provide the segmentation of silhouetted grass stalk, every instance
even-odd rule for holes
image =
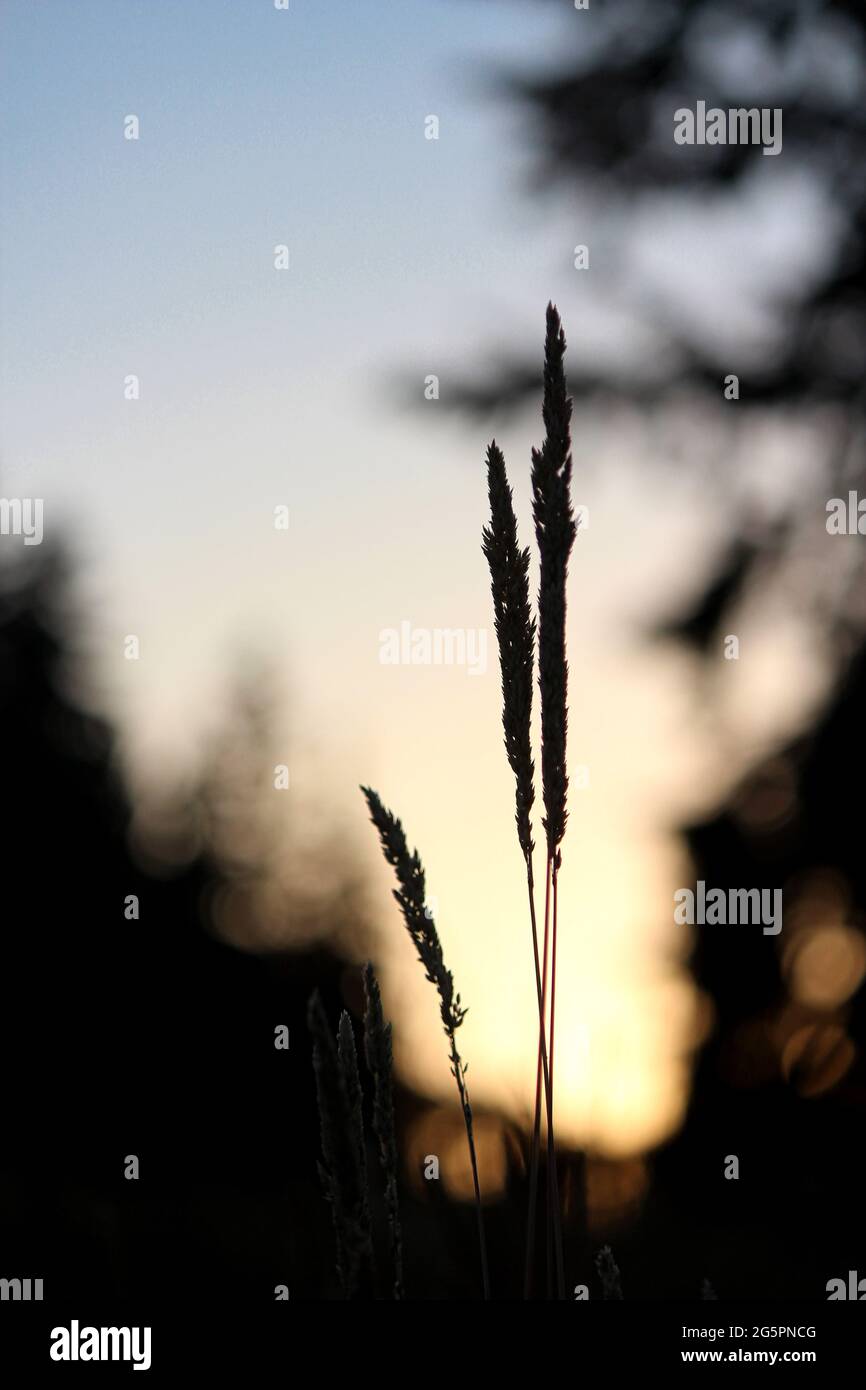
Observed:
[[[495,626],[499,652],[503,703],[502,720],[506,753],[515,778],[515,822],[526,873],[539,1019],[539,1050],[536,1094],[539,1107],[542,1078],[547,1105],[548,1127],[552,1134],[552,1116],[545,1031],[545,1010],[534,895],[533,844],[530,816],[534,800],[534,764],[531,751],[531,722],[535,629],[529,598],[529,549],[520,549],[511,489],[508,483],[504,458],[494,439],[486,451],[490,523],[482,532],[482,548],[490,569]],[[539,1140],[538,1131],[533,1124],[524,1280],[524,1296],[529,1298],[535,1242]]]
[[[550,997],[549,1058],[551,1078],[554,1073],[555,1041],[556,979],[558,910],[558,874],[559,856],[552,861],[550,877],[552,900],[551,980]],[[548,1134],[548,1159],[550,1171],[553,1175],[553,1186],[551,1190],[551,1216],[550,1223],[557,1255],[558,1285],[560,1298],[564,1297],[564,1280],[561,1224],[556,1177],[556,1166],[555,1147],[549,1125]],[[551,1113],[553,1109],[553,1080],[551,1079],[549,1105]]]
[[[623,1300],[620,1272],[613,1255],[610,1246],[605,1245],[597,1254],[595,1263],[602,1287],[603,1300]]]
[[[372,1295],[374,1277],[371,1223],[367,1195],[361,1096],[351,1022],[345,1012],[340,1019],[339,1047],[330,1030],[319,993],[315,990],[308,1003],[308,1024],[313,1040],[313,1064],[316,1082],[321,1131],[322,1162],[318,1165],[325,1196],[331,1205],[335,1232],[337,1271],[345,1299]]]
[[[426,978],[436,986],[440,1001],[440,1016],[450,1049],[451,1072],[457,1084],[468,1142],[474,1189],[482,1272],[484,1298],[489,1299],[490,1291],[486,1241],[471,1108],[464,1065],[456,1045],[456,1033],[468,1011],[461,1006],[459,993],[455,995],[452,974],[446,967],[435,923],[425,904],[425,873],[416,849],[410,854],[402,824],[384,805],[373,789],[362,787],[372,821],[378,831],[385,860],[394,868],[400,888],[392,891],[403,915],[405,924],[426,972]]]
[[[392,1028],[390,1023],[385,1024],[379,987],[372,966],[368,963],[364,972],[365,1002],[365,1055],[374,1085],[373,1114],[373,1129],[379,1145],[379,1157],[384,1179],[384,1196],[389,1228],[392,1264],[392,1295],[395,1300],[403,1298],[402,1244],[397,1185],[397,1151],[394,1121],[392,1072]]]
[[[544,970],[547,974],[548,920],[552,894],[552,929],[550,933],[550,1007],[548,1032],[549,1072],[549,1116],[548,1120],[549,1216],[554,1242],[558,1296],[564,1298],[561,1216],[554,1198],[555,1158],[552,1121],[555,1097],[554,1047],[558,912],[558,874],[561,863],[561,846],[567,819],[566,738],[567,734],[566,585],[569,558],[576,532],[570,497],[572,462],[570,448],[571,401],[567,394],[564,366],[565,337],[557,310],[551,303],[547,307],[544,364],[543,418],[546,436],[541,449],[532,451],[533,514],[540,559],[539,610],[539,682],[541,698],[543,820],[547,843]],[[540,1077],[537,1077],[534,1135],[540,1134]]]

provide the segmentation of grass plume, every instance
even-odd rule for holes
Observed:
[[[576,532],[570,493],[572,466],[570,432],[572,404],[568,396],[564,366],[566,343],[558,311],[552,303],[547,307],[544,363],[543,418],[546,435],[541,449],[532,451],[533,514],[540,561],[539,604],[539,683],[541,702],[543,823],[546,835],[545,915],[542,982],[543,1012],[549,1010],[547,1040],[549,1075],[548,1102],[548,1151],[549,1193],[553,1202],[555,1167],[553,1124],[555,1077],[555,1021],[558,909],[558,875],[561,862],[560,846],[566,828],[568,780],[566,762],[568,669],[566,655],[566,587],[568,563]],[[565,1297],[560,1214],[557,1201],[549,1207],[549,1219],[555,1247],[558,1296]],[[539,1040],[533,1144],[537,1144],[540,1130],[543,1028]]]
[[[499,650],[503,704],[502,720],[507,757],[515,778],[516,821],[519,844],[525,857],[529,862],[534,848],[530,818],[534,800],[534,765],[531,748],[531,714],[536,624],[531,612],[529,589],[529,549],[520,549],[511,491],[507,478],[504,458],[494,439],[487,451],[487,472],[491,519],[482,534],[482,548],[490,569],[495,628]]]
[[[540,561],[539,612],[539,675],[542,735],[542,790],[545,813],[543,820],[549,856],[556,856],[566,829],[568,780],[566,767],[567,689],[568,670],[565,645],[566,585],[569,558],[576,534],[570,494],[572,468],[570,430],[572,403],[568,396],[564,369],[565,337],[557,309],[549,303],[546,318],[543,415],[546,434],[541,450],[532,450],[532,478],[533,512]]]
[[[402,1243],[397,1182],[398,1162],[394,1120],[392,1069],[392,1026],[384,1020],[380,991],[372,965],[368,963],[364,971],[365,1007],[364,1045],[367,1064],[374,1086],[373,1109],[373,1128],[378,1144],[380,1165],[383,1173],[385,1205],[389,1228],[392,1269],[392,1294],[394,1299],[403,1299]]]
[[[473,1179],[481,1259],[484,1297],[488,1300],[490,1292],[486,1244],[471,1108],[466,1080],[466,1068],[457,1049],[456,1034],[465,1017],[466,1009],[461,1006],[460,995],[455,993],[452,973],[446,968],[435,922],[425,903],[425,873],[416,849],[410,853],[401,822],[383,804],[375,791],[362,787],[372,821],[378,832],[385,860],[394,868],[399,885],[393,892],[427,978],[437,988],[442,1025],[449,1043],[451,1070],[457,1084],[467,1135]]]
[[[602,1286],[603,1300],[623,1300],[620,1272],[615,1260],[610,1246],[604,1245],[598,1253],[595,1261],[598,1274]]]
[[[342,1010],[338,1027],[338,1059],[344,1085],[349,1119],[349,1134],[354,1145],[359,1192],[359,1218],[364,1231],[370,1231],[371,1225],[368,1198],[367,1174],[363,1114],[363,1101],[353,1027],[348,1011]]]
[[[355,1049],[347,1014],[348,1032],[341,1019],[339,1048],[332,1034],[320,996],[316,989],[308,1002],[308,1024],[313,1042],[313,1062],[320,1120],[322,1157],[319,1170],[326,1198],[331,1203],[335,1235],[337,1272],[345,1299],[368,1297],[372,1292],[373,1264],[372,1242],[363,1154],[363,1131]]]
[[[490,523],[482,532],[482,549],[489,566],[501,675],[503,732],[508,761],[515,778],[515,817],[518,839],[525,863],[539,1020],[539,1063],[542,1071],[549,1131],[552,1136],[552,1112],[545,1031],[544,997],[535,906],[531,813],[535,798],[534,765],[531,748],[531,725],[536,624],[531,611],[529,588],[529,548],[520,549],[511,489],[508,482],[504,457],[494,439],[486,451]],[[524,1296],[529,1298],[535,1240],[539,1146],[539,1130],[534,1124],[531,1147],[524,1290]],[[555,1166],[552,1175],[555,1187]]]

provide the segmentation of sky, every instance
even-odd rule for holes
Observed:
[[[534,995],[521,863],[513,835],[511,781],[500,743],[498,670],[480,535],[486,517],[483,454],[493,432],[506,451],[524,543],[530,539],[529,450],[539,440],[540,409],[486,425],[446,411],[448,386],[492,344],[540,356],[547,299],[560,303],[574,365],[615,342],[619,310],[609,289],[581,281],[571,251],[597,224],[581,192],[558,203],[527,193],[529,150],[520,120],[487,89],[493,67],[548,63],[565,31],[588,17],[565,6],[405,0],[398,4],[253,0],[6,1],[0,62],[0,473],[6,495],[44,498],[46,536],[70,539],[93,674],[91,699],[119,720],[125,761],[133,779],[185,777],[197,763],[250,654],[263,657],[291,691],[291,795],[328,808],[363,853],[382,897],[385,1001],[396,1023],[398,1065],[419,1086],[445,1096],[451,1084],[434,1001],[400,926],[356,788],[374,784],[422,851],[447,960],[470,1007],[464,1038],[476,1095],[524,1113],[534,1078]],[[684,967],[690,940],[672,921],[672,892],[690,879],[672,824],[705,809],[754,754],[797,725],[821,691],[821,674],[782,613],[751,633],[751,663],[729,664],[709,705],[685,656],[642,644],[635,628],[647,611],[672,612],[722,533],[703,484],[646,477],[647,444],[637,426],[575,418],[575,501],[590,507],[573,559],[570,618],[571,756],[587,778],[574,792],[564,856],[557,1072],[562,1123],[568,1135],[612,1152],[634,1152],[665,1137],[683,1112],[691,1055],[708,1022]],[[745,273],[735,230],[705,220],[686,229],[695,255],[684,256],[661,209],[650,209],[630,265],[688,265],[678,284],[689,305],[689,274],[713,281],[719,317],[735,302],[718,285]],[[754,217],[739,237],[753,248],[752,274],[779,276],[778,233],[815,205],[780,167],[754,196]],[[383,631],[415,629],[486,633],[486,667],[384,664]],[[785,457],[784,490],[807,464],[809,440],[794,440]],[[792,237],[786,254],[807,274],[815,249]],[[439,376],[440,400],[423,399],[427,375]],[[140,660],[123,657],[128,635],[139,637]],[[428,116],[439,118],[439,140],[424,139]],[[128,116],[139,118],[139,139],[123,138]],[[274,508],[288,508],[288,529],[274,528]],[[285,245],[290,267],[275,269],[275,247]],[[401,373],[418,408],[406,409]],[[134,373],[140,398],[124,398]]]

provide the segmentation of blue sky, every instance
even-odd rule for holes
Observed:
[[[184,3],[80,3],[6,6],[2,106],[5,189],[3,221],[5,342],[17,345],[5,364],[25,390],[29,373],[53,370],[72,389],[88,388],[104,362],[133,352],[158,354],[168,377],[194,353],[213,369],[223,362],[236,373],[239,352],[250,373],[279,358],[293,374],[316,371],[319,351],[338,361],[368,360],[398,333],[441,324],[443,289],[454,299],[479,271],[502,273],[503,183],[513,162],[503,113],[470,89],[474,59],[523,54],[551,31],[528,7],[411,1],[398,5],[293,2],[288,13],[260,3],[191,0]],[[269,249],[279,241],[291,246],[293,273],[277,286]],[[122,140],[122,118],[131,111],[142,121],[138,143]],[[423,118],[437,112],[443,127],[439,143],[423,141]],[[413,315],[405,315],[406,290],[413,291]]]
[[[8,492],[45,497],[48,534],[66,525],[77,540],[86,595],[108,641],[106,679],[112,679],[111,642],[142,625],[158,643],[176,626],[170,694],[142,675],[137,699],[159,729],[182,725],[184,702],[200,703],[189,664],[196,654],[212,673],[220,642],[285,618],[262,594],[274,577],[256,529],[281,502],[293,515],[292,555],[308,568],[324,534],[336,539],[353,574],[366,551],[356,526],[365,517],[370,541],[410,476],[423,488],[450,437],[396,409],[389,391],[393,374],[406,366],[447,376],[447,366],[504,331],[503,310],[537,327],[552,283],[517,185],[522,167],[517,124],[483,90],[491,62],[545,55],[561,16],[519,4],[429,3],[316,5],[295,0],[287,13],[261,2],[85,3],[10,4],[5,10],[0,125],[2,129],[0,463]],[[440,141],[424,140],[424,119],[432,112],[440,119]],[[124,380],[133,372],[140,380],[140,400],[124,399]],[[276,244],[290,247],[291,269],[274,270]],[[139,117],[140,140],[123,139],[124,117]],[[568,237],[560,232],[556,259],[569,270]]]

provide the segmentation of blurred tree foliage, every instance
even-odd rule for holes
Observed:
[[[736,602],[753,588],[762,564],[788,568],[804,551],[804,531],[823,525],[823,501],[863,482],[866,333],[866,9],[860,0],[591,0],[590,9],[565,15],[557,57],[540,71],[500,73],[493,90],[502,103],[524,110],[533,150],[534,193],[559,191],[602,210],[615,255],[620,236],[649,209],[667,208],[672,229],[706,213],[747,224],[757,183],[775,179],[781,200],[793,186],[810,189],[822,219],[797,227],[798,242],[808,250],[809,273],[793,265],[781,292],[775,280],[757,288],[748,309],[762,325],[759,343],[717,331],[699,294],[684,313],[669,278],[609,275],[599,291],[632,322],[643,350],[610,359],[589,353],[578,369],[573,355],[569,385],[577,403],[635,406],[654,415],[684,400],[716,414],[720,429],[730,426],[732,408],[748,449],[750,423],[796,418],[816,428],[823,452],[819,492],[807,491],[783,518],[736,514],[739,535],[721,555],[689,612],[664,630],[702,648],[727,610],[720,596]],[[702,99],[709,106],[783,109],[783,150],[768,159],[753,144],[682,146],[673,140],[673,113]],[[480,379],[462,382],[451,396],[459,408],[478,414],[515,409],[539,389],[540,361],[499,355]],[[857,639],[861,622],[853,575],[830,595],[814,593],[814,611],[838,640],[856,615]],[[723,378],[734,370],[740,375],[741,395],[734,408],[723,403]]]

